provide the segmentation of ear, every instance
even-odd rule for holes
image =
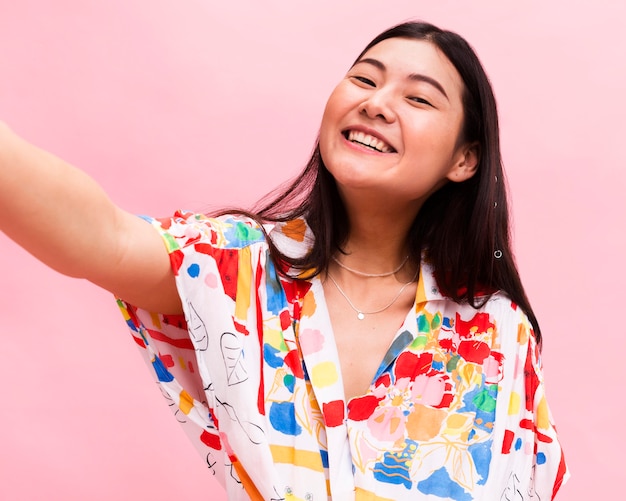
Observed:
[[[466,144],[460,147],[455,154],[453,166],[448,173],[447,179],[453,182],[461,182],[471,178],[476,172],[480,159],[480,144],[477,142]]]

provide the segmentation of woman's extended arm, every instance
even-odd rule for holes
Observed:
[[[164,313],[176,313],[182,311],[165,247],[158,233],[146,222],[116,206],[94,180],[81,171],[52,155],[28,143],[14,133],[4,124],[0,123],[0,229],[37,258],[58,271],[69,276],[84,278],[143,308]]]

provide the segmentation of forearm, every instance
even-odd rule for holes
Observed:
[[[149,224],[115,206],[96,182],[86,174],[51,154],[24,141],[5,126],[0,123],[0,229],[37,258],[63,274],[87,279],[138,306],[154,311],[177,313],[182,311],[167,253],[160,236]]]
[[[5,124],[0,124],[0,229],[20,245],[46,264],[67,275],[86,277],[88,261],[93,261],[94,252],[105,258],[105,254],[112,251],[109,235],[113,234],[116,223],[116,208],[96,182],[84,173],[49,153],[28,143],[15,134]]]

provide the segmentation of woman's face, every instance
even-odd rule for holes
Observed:
[[[473,174],[477,160],[476,149],[457,142],[463,121],[462,97],[464,85],[458,72],[442,52],[430,42],[403,38],[393,38],[382,41],[364,54],[332,92],[325,109],[320,130],[320,147],[323,161],[336,180],[343,196],[359,193],[389,194],[390,200],[413,203],[418,209],[425,199],[449,180],[462,182]]]

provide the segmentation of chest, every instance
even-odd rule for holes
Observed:
[[[373,314],[367,314],[361,319],[335,288],[326,284],[324,288],[325,297],[330,323],[333,333],[338,355],[346,402],[354,397],[364,395],[372,383],[377,372],[396,334],[413,308],[415,293],[414,289],[406,291],[392,306],[381,312]]]

